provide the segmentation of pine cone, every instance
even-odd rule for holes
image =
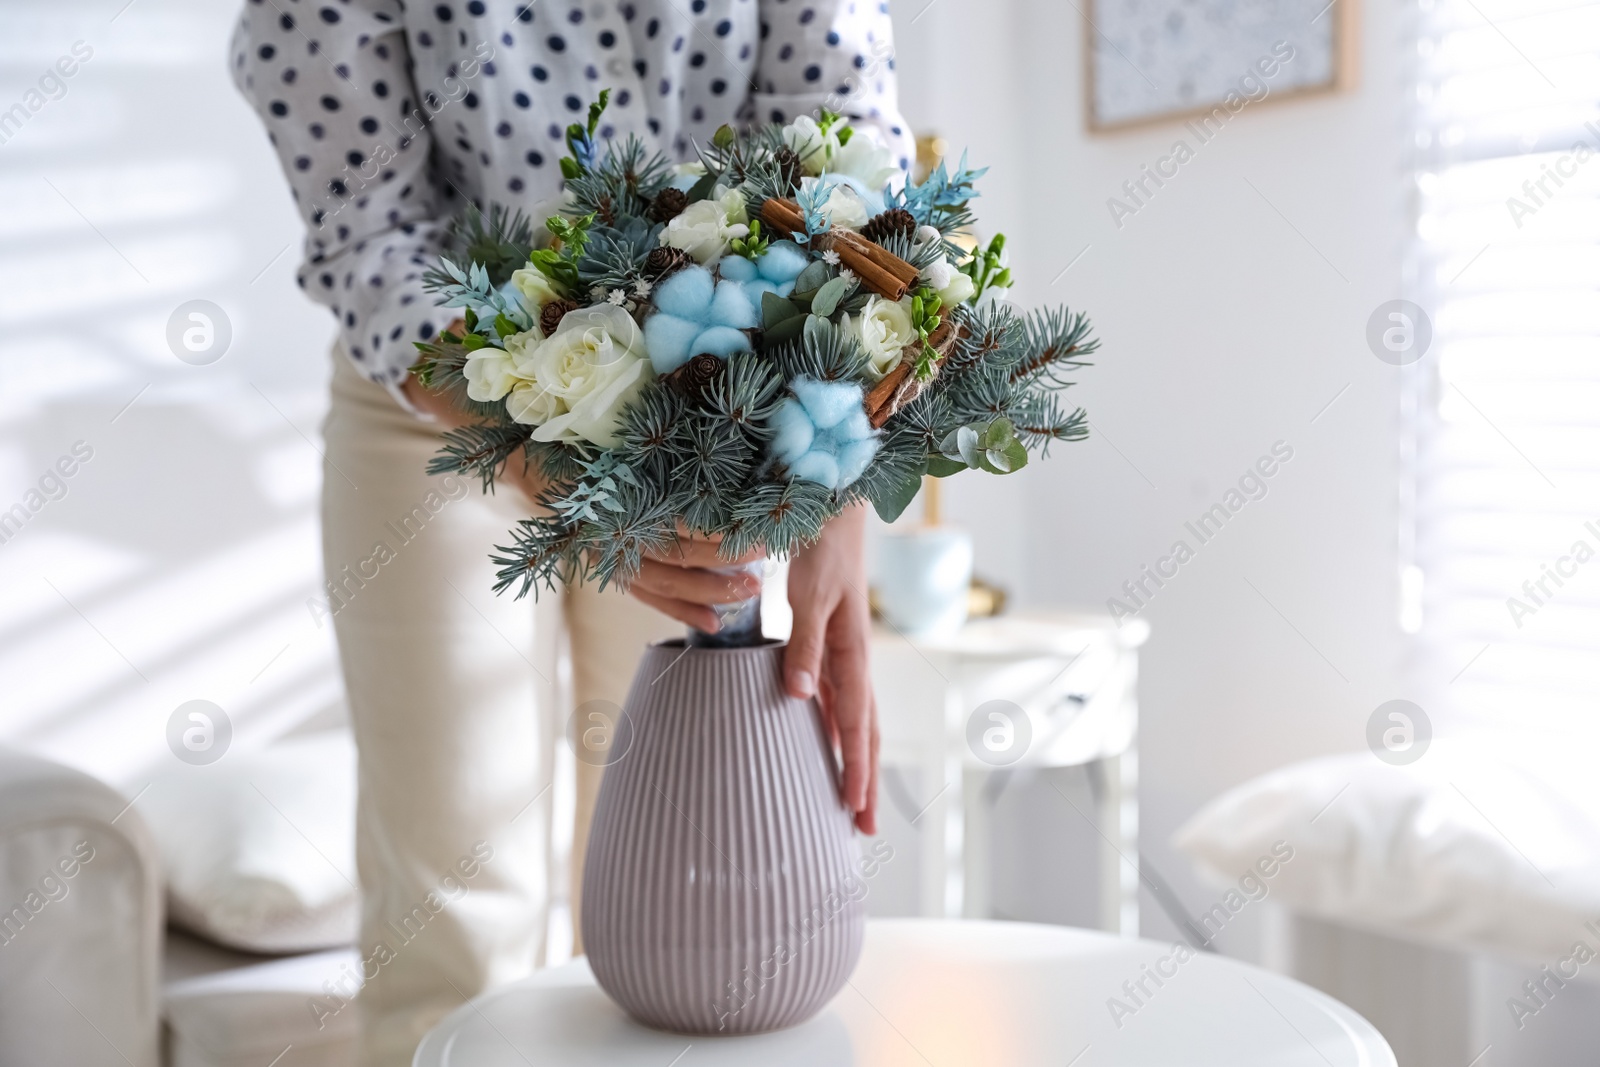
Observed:
[[[718,357],[705,352],[694,356],[674,371],[663,377],[662,381],[681,395],[691,399],[699,396],[716,384],[725,371],[725,363]]]
[[[663,246],[651,250],[647,255],[645,262],[645,269],[654,279],[659,280],[677,271],[694,263],[692,256],[685,250]]]
[[[681,213],[688,205],[687,193],[673,187],[668,187],[660,192],[652,201],[647,211],[648,217],[653,221],[664,224]]]
[[[557,299],[544,305],[540,313],[540,327],[546,337],[552,335],[566,314],[577,309],[577,305],[571,301],[563,299]]]
[[[783,178],[784,186],[781,192],[785,195],[791,195],[799,188],[804,175],[802,159],[791,148],[785,147],[777,150],[772,158]]]
[[[875,242],[880,243],[892,236],[911,236],[917,228],[916,220],[907,209],[894,208],[883,212],[869,220],[860,231],[862,235]]]

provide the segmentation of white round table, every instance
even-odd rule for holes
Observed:
[[[413,1067],[902,1067],[1213,1067],[1396,1067],[1396,1059],[1379,1033],[1355,1012],[1320,992],[1278,975],[1207,953],[1178,962],[1171,945],[1070,928],[1016,923],[911,919],[870,921],[863,957],[849,984],[817,1018],[787,1031],[747,1037],[688,1037],[650,1030],[632,1022],[599,991],[584,960],[554,968],[464,1004],[426,1036]]]

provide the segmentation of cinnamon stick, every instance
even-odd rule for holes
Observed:
[[[887,299],[897,301],[903,298],[919,275],[915,267],[865,238],[848,230],[835,229],[819,237],[819,247],[837,252],[842,265],[852,271],[860,280],[863,287]],[[761,210],[762,221],[772,229],[791,234],[804,231],[804,218],[798,206],[793,200],[771,198],[764,203]]]
[[[918,342],[904,347],[900,361],[866,395],[863,405],[869,416],[869,422],[874,429],[881,428],[891,417],[920,393],[925,383],[915,378],[913,373],[923,346]],[[936,375],[939,365],[952,349],[959,336],[947,316],[929,336],[927,342],[937,353],[934,363]]]

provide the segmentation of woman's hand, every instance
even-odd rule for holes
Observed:
[[[786,689],[795,697],[819,696],[826,722],[844,759],[843,798],[862,833],[875,834],[879,738],[875,700],[869,671],[870,613],[866,597],[864,508],[858,505],[827,524],[818,543],[795,554],[789,569],[788,596],[795,618],[784,667]]]
[[[754,551],[736,559],[720,558],[718,540],[694,535],[680,527],[678,542],[661,553],[648,555],[629,588],[630,595],[656,610],[707,634],[718,632],[719,620],[711,605],[731,604],[752,599],[761,593],[761,579],[758,574],[742,573],[722,574],[708,568],[729,568],[760,559],[764,553]]]

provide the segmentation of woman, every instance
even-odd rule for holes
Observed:
[[[528,658],[566,626],[578,703],[621,700],[641,646],[685,623],[710,631],[717,623],[708,605],[748,598],[754,586],[701,569],[715,562],[715,545],[696,541],[645,564],[628,597],[581,587],[533,604],[489,597],[487,552],[529,501],[442,494],[422,470],[456,412],[409,376],[416,341],[431,340],[450,318],[421,288],[446,222],[469,201],[529,209],[558,193],[563,131],[605,87],[613,90],[603,136],[635,135],[684,160],[723,123],[783,121],[827,107],[878,133],[908,168],[911,138],[897,113],[888,4],[871,0],[441,0],[249,0],[233,42],[235,79],[262,116],[309,229],[299,284],[341,324],[328,421],[323,514],[328,593],[361,760],[357,856],[363,893],[362,1063],[404,1067],[421,1035],[466,997],[526,973],[543,953],[554,727],[549,669]],[[877,731],[866,663],[868,624],[862,554],[864,516],[858,509],[831,523],[820,542],[793,559],[787,591],[796,616],[784,679],[794,696],[820,695],[842,747],[844,796],[863,832],[874,833]],[[577,845],[584,841],[597,773],[580,763]],[[535,477],[516,469],[507,473],[532,497]]]

